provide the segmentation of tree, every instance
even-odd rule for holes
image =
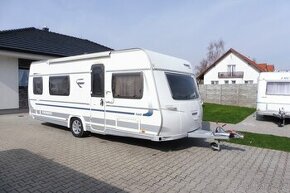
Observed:
[[[223,40],[221,39],[217,41],[214,41],[210,42],[208,47],[207,48],[207,53],[206,58],[203,58],[200,63],[200,64],[195,67],[196,74],[198,75],[201,73],[208,67],[212,64],[223,54],[224,54],[224,46],[225,44]]]

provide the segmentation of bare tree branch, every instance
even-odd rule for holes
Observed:
[[[225,42],[221,39],[222,40],[214,41],[210,42],[207,48],[207,51],[206,58],[203,58],[199,64],[199,65],[196,66],[195,69],[197,75],[201,73],[205,70],[219,58],[224,52],[224,48]]]

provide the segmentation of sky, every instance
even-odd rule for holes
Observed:
[[[0,30],[30,27],[42,28],[46,25],[51,31],[90,40],[114,49],[143,48],[185,59],[191,62],[194,67],[206,56],[207,48],[210,42],[222,39],[225,43],[225,50],[233,48],[242,54],[255,60],[259,63],[274,64],[277,70],[290,70],[290,1],[286,0],[24,0],[0,0]]]

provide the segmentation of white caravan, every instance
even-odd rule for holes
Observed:
[[[130,50],[111,51],[63,58],[31,63],[29,82],[29,99],[30,115],[36,119],[65,126],[71,129],[73,135],[80,138],[86,132],[141,138],[156,141],[173,140],[186,137],[221,139],[230,137],[226,133],[212,132],[201,130],[202,124],[202,103],[190,63],[184,60],[150,51],[139,49],[128,49]]]
[[[257,105],[257,116],[264,116],[262,115],[275,116],[280,118],[284,120],[282,124],[283,126],[285,122],[285,118],[290,118],[290,72],[264,72],[259,75],[258,82]]]

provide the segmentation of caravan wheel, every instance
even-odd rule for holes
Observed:
[[[70,127],[72,134],[76,137],[81,137],[83,136],[85,132],[84,133],[82,121],[78,118],[72,118]]]

